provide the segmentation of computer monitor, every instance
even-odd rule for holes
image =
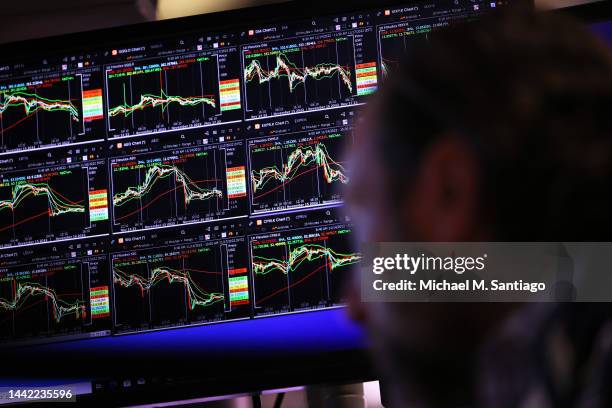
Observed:
[[[343,151],[353,144],[359,111],[404,56],[409,44],[451,24],[469,21],[507,4],[506,0],[438,0],[421,2],[397,1],[297,2],[77,34],[0,46],[0,333],[5,361],[0,386],[78,384],[83,398],[120,403],[156,401],[333,381],[360,381],[372,378],[362,331],[344,316],[343,284],[360,264],[351,221],[342,211],[343,187],[352,181],[343,161]]]

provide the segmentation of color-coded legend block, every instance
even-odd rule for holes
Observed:
[[[239,166],[237,167],[227,168],[226,174],[227,182],[227,190],[228,198],[238,198],[246,196],[246,174],[244,166]]]
[[[105,189],[103,190],[97,190],[89,192],[89,203],[90,221],[92,222],[108,220],[108,205],[107,190]]]
[[[98,287],[93,287],[90,289],[90,293],[91,315],[93,319],[99,318],[106,317],[110,316],[110,307],[109,286],[100,286]]]
[[[229,277],[230,306],[236,306],[249,304],[248,278],[245,274],[241,276]],[[233,274],[230,270],[230,276]],[[244,271],[246,274],[246,267]]]
[[[358,96],[372,94],[377,90],[377,64],[373,62],[356,65],[356,76],[357,94]]]
[[[91,121],[101,119],[103,118],[103,106],[102,89],[94,89],[92,90],[83,91],[83,117],[85,121]]]
[[[237,79],[228,80],[220,81],[219,85],[220,91],[220,106],[221,112],[232,110],[240,109],[241,107],[240,91],[239,80]]]

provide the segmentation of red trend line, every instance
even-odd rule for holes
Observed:
[[[145,209],[163,197],[163,196],[183,188],[182,186],[178,186],[174,188],[166,191],[153,198],[152,200],[145,205],[127,214],[122,216],[115,219],[115,221],[119,221],[126,218],[131,216]],[[196,184],[207,182],[221,181],[217,179],[210,179],[208,180],[204,180],[194,181],[195,185]]]
[[[293,177],[291,179],[284,182],[278,186],[273,189],[270,190],[257,196],[254,196],[254,199],[257,199],[271,193],[275,191],[298,178],[299,177],[309,172],[311,172],[320,167],[323,167],[323,165],[319,165],[300,173],[299,173]],[[344,163],[342,162],[336,162],[339,163]]]
[[[3,133],[10,130],[18,125],[22,122],[31,117],[37,113],[37,111],[34,111],[22,118],[16,122],[7,127],[2,129],[2,133]],[[72,101],[80,101],[80,98],[73,98]],[[0,117],[2,117],[2,114],[0,114]]]
[[[25,307],[17,309],[13,313],[16,315],[20,314],[25,311],[41,303],[41,302],[45,302],[49,300],[47,298],[46,296],[36,301]],[[12,315],[2,320],[0,320],[0,323],[3,323],[12,318]]]
[[[299,71],[303,70],[303,68],[289,68],[289,71]],[[338,65],[338,67],[343,68],[349,70],[350,68],[351,67],[347,66]]]
[[[35,111],[33,111],[33,112],[22,118],[16,122],[11,125],[7,127],[2,129],[2,133],[6,132],[6,131],[10,130],[32,116],[37,112]]]
[[[7,226],[0,229],[0,233],[1,232],[14,227],[23,223],[28,222],[39,217],[50,214],[48,208],[47,210],[41,213],[27,218]]]
[[[323,167],[320,165],[312,168],[299,173],[293,177],[289,180],[286,181],[272,189],[257,196],[253,196],[255,200],[267,195],[283,187],[287,184],[293,181],[303,175],[316,170],[320,167]]]
[[[268,295],[263,298],[256,301],[257,304],[264,302],[269,299],[281,293],[302,283],[314,275],[322,269],[329,265],[327,265],[327,263],[314,270],[297,281],[294,282],[286,287],[284,287]]]
[[[210,271],[195,269],[190,268],[186,268],[187,271],[191,271],[199,273],[207,274],[222,275],[222,272]]]
[[[27,218],[19,221],[10,225],[4,227],[0,229],[0,233],[1,232],[14,227],[23,223],[27,222],[45,215],[48,215],[50,211],[48,208],[46,211],[36,215]],[[81,200],[73,204],[78,204],[84,201],[82,200]]]
[[[54,190],[55,194],[56,194],[71,204],[76,205],[78,205],[84,201],[85,200],[80,200],[77,202],[71,200],[66,197],[60,193]]]

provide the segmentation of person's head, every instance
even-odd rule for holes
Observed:
[[[579,24],[559,16],[530,13],[508,13],[436,32],[425,42],[415,42],[397,72],[392,75],[369,106],[350,157],[351,180],[347,194],[348,208],[362,242],[385,241],[605,241],[612,233],[612,196],[609,183],[612,179],[612,57],[608,49]],[[384,354],[411,355],[412,351],[428,356],[451,356],[475,345],[512,309],[512,305],[426,304],[369,305],[366,309],[353,302],[353,312],[365,320],[381,359],[398,374],[408,362]]]

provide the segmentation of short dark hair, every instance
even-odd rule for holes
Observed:
[[[612,57],[608,48],[579,23],[558,15],[513,10],[506,13],[432,33],[427,41],[416,41],[395,74],[390,77],[378,96],[377,108],[381,151],[390,177],[405,177],[431,142],[447,132],[457,133],[473,146],[482,165],[482,199],[483,213],[499,240],[509,241],[550,240],[605,240],[612,235]]]

